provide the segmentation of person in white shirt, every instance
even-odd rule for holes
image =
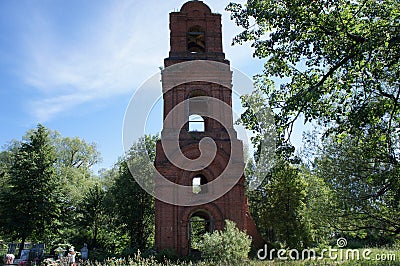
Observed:
[[[75,258],[76,256],[76,251],[75,253],[74,248],[73,246],[69,249],[68,258],[68,265],[76,266]]]

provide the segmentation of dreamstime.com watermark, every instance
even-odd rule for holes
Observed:
[[[348,260],[364,260],[387,261],[396,261],[396,254],[392,253],[379,253],[373,254],[371,249],[344,249],[345,246],[347,246],[347,240],[344,238],[339,238],[337,241],[338,248],[334,248],[322,249],[318,252],[314,249],[305,249],[301,250],[293,249],[288,250],[284,249],[272,249],[268,250],[268,246],[266,245],[261,249],[258,250],[257,255],[258,259],[263,260],[271,260],[275,258],[279,260],[323,260],[321,259],[339,260],[343,261]]]

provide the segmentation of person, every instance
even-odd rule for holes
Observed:
[[[13,264],[13,262],[15,258],[14,254],[6,254],[4,261],[5,264]]]
[[[83,260],[87,260],[88,258],[88,250],[87,245],[88,244],[84,243],[84,246],[81,250],[81,257]]]
[[[76,253],[73,246],[69,249],[68,258],[68,265],[76,266],[75,257],[76,257]]]

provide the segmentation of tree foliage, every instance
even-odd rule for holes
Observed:
[[[88,242],[89,246],[93,248],[98,247],[98,242],[101,232],[102,228],[107,220],[107,216],[105,207],[104,203],[106,192],[102,187],[100,181],[87,190],[78,206],[77,212],[78,216],[77,223],[78,221],[80,227],[86,232],[87,237],[86,241]]]
[[[305,207],[305,182],[299,177],[299,170],[280,159],[271,172],[264,180],[262,184],[254,191],[249,191],[248,194],[251,213],[255,220],[260,232],[266,241],[271,242],[280,242],[286,247],[296,248],[300,246],[300,243],[305,241],[307,234],[302,221],[301,212]]]
[[[274,1],[270,0],[256,1],[249,0],[245,7],[238,4],[230,4],[228,8],[232,13],[232,18],[246,30],[235,38],[234,42],[252,41],[255,51],[255,56],[266,59],[264,72],[260,81],[267,81],[274,77],[289,77],[289,82],[284,83],[278,88],[269,82],[264,89],[273,108],[279,109],[280,124],[285,125],[291,122],[299,113],[303,113],[306,120],[318,119],[338,130],[357,130],[380,122],[388,132],[392,133],[398,122],[399,85],[398,80],[399,75],[400,25],[400,4],[397,0],[379,1],[372,0],[358,1],[301,0],[289,1]],[[252,19],[255,23],[250,25]]]
[[[266,94],[270,105],[277,113],[276,119],[279,126],[289,129],[293,123],[302,113],[306,121],[315,121],[326,126],[333,132],[357,132],[364,131],[370,134],[378,133],[385,136],[388,156],[397,161],[398,155],[396,143],[398,139],[399,113],[400,39],[400,3],[396,0],[381,1],[371,0],[358,1],[302,0],[289,1],[283,0],[248,0],[245,6],[232,3],[227,8],[238,25],[245,30],[234,39],[234,44],[250,41],[255,49],[254,55],[266,59],[264,71],[258,80],[260,87]],[[281,86],[276,87],[272,81],[274,77],[283,78]]]
[[[154,175],[154,166],[152,165],[155,155],[155,146],[158,136],[145,136],[135,143],[125,157],[115,165],[117,174],[114,178],[112,185],[108,188],[106,201],[111,214],[116,217],[116,224],[120,227],[122,231],[128,235],[129,241],[129,247],[134,253],[138,249],[144,249],[151,246],[154,228],[154,200],[153,196],[147,193],[137,182],[135,178],[140,177],[141,179],[146,178],[151,182]]]
[[[77,137],[63,137],[56,131],[51,133],[52,140],[57,156],[57,163],[56,165],[57,173],[64,184],[63,191],[68,197],[68,201],[69,207],[76,208],[76,206],[82,199],[83,195],[85,195],[92,186],[96,185],[96,179],[91,169],[93,165],[101,161],[101,157],[98,151],[95,143],[89,143],[82,139]]]
[[[352,1],[348,0],[248,0],[245,5],[231,3],[227,8],[236,24],[243,28],[243,32],[234,38],[233,43],[251,42],[254,49],[254,56],[265,59],[265,66],[262,74],[256,77],[257,93],[246,97],[251,98],[263,93],[274,112],[278,135],[277,148],[286,147],[295,121],[304,118],[304,122],[311,122],[323,129],[323,136],[331,138],[317,161],[318,171],[313,173],[323,180],[335,194],[340,202],[336,214],[341,216],[340,230],[375,229],[398,234],[398,200],[400,192],[398,182],[400,147],[399,135],[400,119],[400,90],[399,86],[400,68],[400,2],[396,0],[379,1],[375,0]],[[242,118],[244,124],[260,136],[259,123],[249,107]],[[281,141],[282,135],[287,140]]]
[[[322,149],[314,161],[314,168],[313,172],[318,176],[324,179],[334,192],[336,201],[338,205],[336,209],[337,227],[343,231],[349,233],[355,232],[358,236],[363,237],[373,235],[379,238],[394,236],[400,234],[400,222],[399,218],[400,208],[400,193],[399,169],[392,166],[389,162],[382,158],[379,150],[375,150],[375,145],[350,135],[342,136],[339,138],[329,138],[324,141]]]
[[[12,154],[11,164],[8,170],[7,188],[1,195],[2,228],[15,239],[46,239],[56,233],[57,226],[61,218],[62,200],[63,198],[60,192],[60,184],[55,169],[56,155],[49,136],[49,132],[43,125],[38,125],[36,129],[30,134],[28,139],[20,144],[20,145]]]
[[[135,180],[136,176],[146,177],[150,182],[154,176],[152,162],[155,156],[155,146],[158,136],[145,136],[134,145],[127,155],[118,161],[113,168],[104,170],[97,176],[93,173],[92,166],[101,160],[96,144],[87,142],[77,137],[64,137],[59,133],[39,125],[36,129],[29,130],[21,141],[11,141],[0,153],[0,213],[0,237],[10,241],[38,241],[48,243],[70,243],[77,247],[87,243],[90,249],[96,248],[107,256],[108,252],[122,254],[125,248],[126,255],[152,246],[154,226],[154,201],[151,195],[147,194]]]
[[[55,144],[57,151],[59,164],[68,167],[80,168],[84,168],[88,169],[95,164],[101,161],[100,154],[95,143],[88,143],[84,140],[77,137],[73,138],[69,137],[60,138],[59,134],[55,133]]]
[[[79,230],[77,207],[88,190],[97,182],[90,167],[101,159],[95,145],[78,138],[65,138],[58,132],[47,129],[41,125],[34,129],[28,130],[21,141],[13,140],[4,147],[0,154],[0,167],[1,197],[0,212],[1,216],[6,218],[0,222],[2,235],[11,240],[23,240],[27,238],[31,241],[38,239],[45,242],[57,241],[68,242],[78,234],[73,233],[75,229]],[[34,220],[41,220],[40,224]]]

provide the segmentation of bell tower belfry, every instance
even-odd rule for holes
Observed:
[[[170,12],[170,48],[169,57],[164,60],[165,68],[162,72],[164,110],[164,120],[161,140],[157,144],[155,167],[165,180],[174,186],[165,185],[155,181],[156,200],[155,205],[155,242],[157,250],[174,249],[178,255],[185,256],[196,250],[195,244],[202,233],[223,229],[226,219],[234,221],[239,229],[247,231],[256,245],[261,245],[262,240],[249,213],[245,191],[245,185],[243,153],[243,146],[233,127],[232,100],[232,73],[222,47],[222,34],[221,15],[213,13],[209,7],[201,1],[189,1],[182,6],[179,12]],[[186,167],[187,163],[180,164],[173,161],[180,153],[184,157],[177,161],[202,159],[198,164],[203,167]],[[156,195],[165,194],[172,200],[164,200]],[[214,144],[204,144],[202,139],[212,139]],[[222,186],[229,187],[226,191],[219,191]],[[238,175],[236,181],[231,177]],[[224,170],[230,168],[229,172]]]
[[[221,15],[212,13],[210,8],[201,1],[191,1],[184,4],[179,12],[174,12],[170,13],[170,48],[169,57],[165,59],[165,68],[173,64],[187,60],[201,59],[218,61],[230,64],[225,59],[222,46],[222,34]]]

